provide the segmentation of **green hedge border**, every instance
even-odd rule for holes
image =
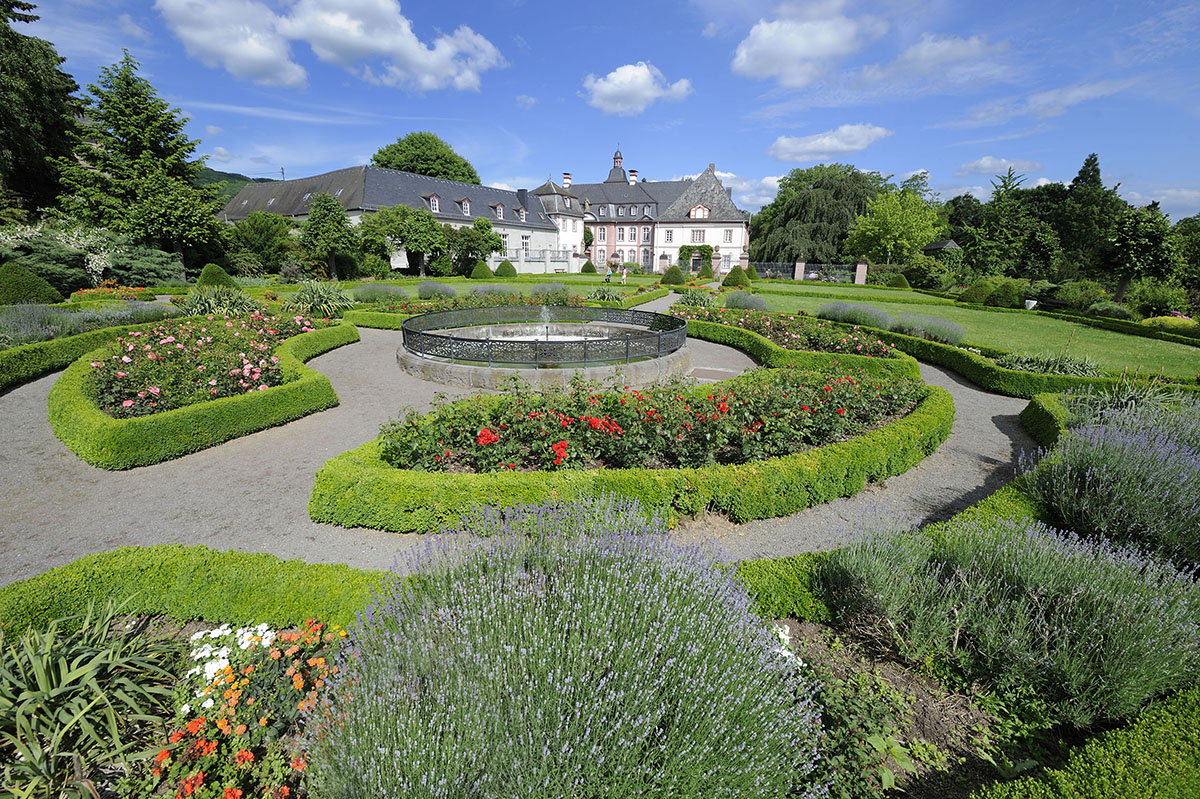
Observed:
[[[86,383],[91,370],[90,361],[106,356],[107,348],[94,351],[73,362],[55,383],[48,397],[49,421],[56,436],[81,459],[92,465],[115,471],[167,461],[337,405],[338,399],[327,377],[303,365],[305,361],[343,345],[360,340],[354,325],[341,324],[294,336],[276,348],[282,370],[291,378],[287,383],[259,392],[214,400],[143,417],[116,419],[103,412],[87,394]]]
[[[588,306],[621,309],[629,309],[669,295],[670,291],[664,287],[646,292],[631,294],[621,301],[584,300]]]
[[[112,344],[119,337],[131,331],[148,331],[162,324],[162,320],[138,324],[111,326],[57,339],[18,346],[0,351],[0,393],[63,368],[98,348]],[[182,317],[172,317],[173,322]]]

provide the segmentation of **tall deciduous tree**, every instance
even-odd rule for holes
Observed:
[[[459,155],[444,141],[432,132],[413,132],[378,150],[372,158],[371,163],[376,166],[457,181],[480,184],[480,179],[475,169],[466,159]]]
[[[258,257],[267,271],[278,272],[291,242],[291,225],[286,218],[278,214],[260,211],[255,211],[233,224],[230,237],[235,248],[249,252]]]
[[[64,211],[84,221],[117,231],[182,256],[184,247],[198,247],[219,239],[221,230],[215,215],[221,209],[212,187],[196,188],[192,183],[203,162],[190,160],[199,142],[185,136],[182,113],[162,100],[148,81],[138,75],[139,64],[127,52],[119,63],[102,69],[97,83],[89,86],[85,109],[90,121],[81,127],[72,157],[54,159],[64,187],[59,202]]]
[[[456,228],[449,225],[442,225],[446,249],[459,272],[468,272],[480,260],[495,252],[500,252],[503,248],[503,240],[500,235],[493,232],[491,222],[484,218],[476,218],[470,227]]]
[[[445,247],[445,234],[429,209],[399,205],[380,209],[377,213],[365,215],[359,228],[360,238],[365,245],[379,254],[390,257],[396,250],[403,249],[408,255],[411,267],[414,263],[424,277],[425,256],[430,253],[443,251]]]
[[[1181,275],[1181,280],[1187,288],[1195,292],[1200,292],[1200,214],[1179,220],[1174,227],[1177,245],[1183,264]]]
[[[47,159],[68,156],[72,147],[71,135],[81,104],[72,94],[79,89],[73,78],[60,69],[63,60],[48,41],[18,33],[11,23],[28,23],[37,19],[32,2],[0,1],[0,192],[14,194],[20,204],[30,209],[49,205],[59,192],[58,178]]]
[[[336,198],[326,192],[313,195],[306,220],[302,226],[301,245],[314,258],[326,260],[331,280],[338,280],[335,258],[339,253],[343,255],[353,253],[357,246],[357,238],[345,211]]]
[[[866,213],[858,217],[847,238],[844,249],[851,256],[868,258],[876,262],[904,263],[937,237],[938,214],[921,195],[914,191],[904,190],[880,194],[870,202]]]
[[[1109,253],[1108,265],[1119,281],[1114,300],[1120,303],[1132,279],[1147,277],[1166,278],[1175,276],[1182,265],[1179,253],[1176,248],[1175,237],[1169,221],[1159,208],[1156,201],[1142,208],[1130,208],[1118,218],[1108,239]]]

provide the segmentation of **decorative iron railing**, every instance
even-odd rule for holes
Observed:
[[[683,347],[686,341],[686,321],[676,317],[641,310],[562,306],[500,306],[434,312],[411,317],[402,323],[403,346],[411,353],[424,357],[493,365],[514,365],[534,368],[609,364],[667,355]],[[549,325],[592,322],[641,328],[623,334],[577,340],[516,340],[509,338],[465,337],[449,332],[455,328],[513,324],[545,325],[549,335]]]

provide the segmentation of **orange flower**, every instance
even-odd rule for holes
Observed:
[[[306,766],[306,762],[300,755],[296,755],[291,762],[291,768],[297,771],[303,771]]]
[[[243,793],[241,789],[234,787],[227,787],[221,799],[242,799]]]
[[[163,763],[167,760],[169,760],[171,756],[169,751],[163,748],[158,754],[155,759],[157,763],[161,765]]]
[[[240,766],[253,762],[255,758],[254,754],[248,750],[242,749],[235,754],[234,760],[236,765]]]
[[[200,717],[188,722],[187,727],[188,733],[195,734],[204,726],[207,717]]]
[[[246,724],[238,724],[234,731],[235,735],[242,735],[246,732],[247,728]]]
[[[264,716],[259,719],[259,726],[265,726],[267,723],[267,718]]]
[[[185,733],[181,730],[177,730],[171,734],[169,738],[169,742],[173,744],[176,743],[184,737]]]
[[[269,653],[270,657],[274,660],[278,660],[281,657],[282,653],[279,649],[272,648]]]

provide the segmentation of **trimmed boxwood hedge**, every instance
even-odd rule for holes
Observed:
[[[291,337],[274,350],[291,382],[250,394],[226,397],[143,417],[116,419],[104,413],[87,394],[86,381],[91,370],[90,361],[106,356],[106,350],[95,350],[72,363],[54,385],[48,397],[49,421],[57,437],[82,460],[104,469],[125,469],[162,462],[293,420],[338,404],[338,399],[327,377],[304,366],[304,362],[337,347],[360,340],[356,327],[345,323]]]
[[[609,301],[589,300],[585,301],[588,306],[621,309],[627,309],[670,295],[670,289],[660,288],[645,292],[631,294],[619,301]]]
[[[1101,734],[1073,750],[1064,766],[1007,782],[994,784],[973,792],[972,799],[1140,799],[1145,796],[1160,799],[1190,799],[1196,796],[1200,785],[1200,737],[1195,733],[1200,726],[1200,689],[1193,688],[1178,693],[1147,708],[1128,726]]]
[[[354,310],[348,310],[343,313],[343,321],[357,326],[380,329],[395,330],[400,330],[404,320],[408,318],[408,315],[395,313]]]
[[[0,263],[0,305],[30,302],[52,304],[61,302],[64,298],[58,290],[43,278],[15,262]]]
[[[930,454],[948,437],[954,418],[954,402],[947,391],[926,386],[924,397],[913,411],[901,419],[847,441],[830,444],[801,453],[744,464],[672,469],[615,469],[521,473],[446,474],[393,468],[381,459],[378,439],[329,460],[318,471],[308,510],[313,521],[402,532],[432,532],[454,523],[467,508],[480,504],[507,506],[538,501],[548,496],[565,499],[613,494],[637,497],[649,506],[674,513],[695,514],[710,509],[726,513],[736,522],[786,515],[833,499],[856,494],[869,482],[903,473]]]
[[[1056,443],[1058,438],[1065,429],[1068,412],[1060,394],[1043,393],[1035,395],[1020,415],[1020,420],[1031,435],[1042,446],[1049,447]]]

